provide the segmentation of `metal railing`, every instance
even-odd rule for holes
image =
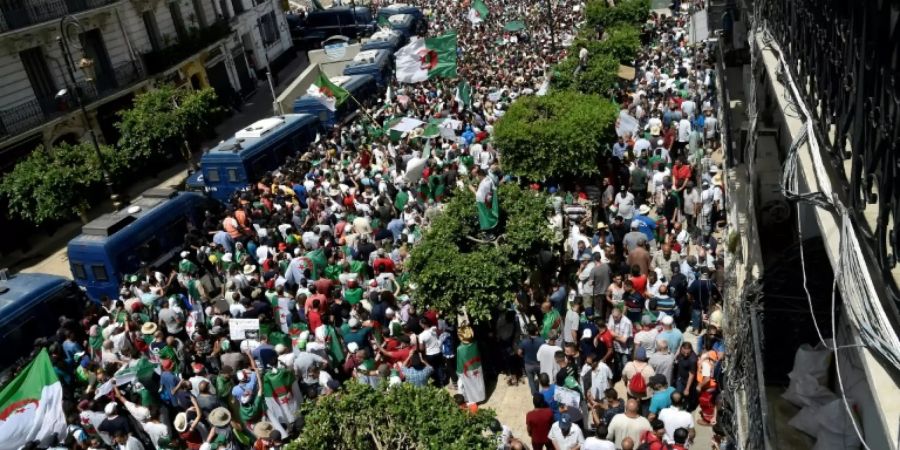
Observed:
[[[895,2],[847,2],[839,0],[761,0],[755,18],[771,39],[778,43],[788,71],[794,80],[803,80],[798,92],[804,104],[809,105],[816,139],[827,151],[834,172],[843,178],[839,195],[846,195],[846,202],[860,231],[861,240],[884,279],[888,296],[892,302],[886,309],[896,311],[900,301],[900,287],[893,283],[891,273],[900,258],[900,194],[900,133],[900,39],[895,38],[900,25]],[[877,205],[877,217],[872,227],[860,226],[868,222],[863,213],[867,205]],[[848,159],[851,164],[849,174],[845,174],[844,164]]]
[[[149,74],[155,74],[160,73],[231,34],[232,30],[228,21],[221,20],[213,23],[207,27],[191,31],[186,38],[175,44],[156,51],[152,51],[142,54],[144,66]]]
[[[69,91],[67,95],[53,99],[34,98],[0,111],[0,139],[19,134],[41,125],[62,115],[74,111],[77,106],[76,99],[72,97],[73,93]],[[114,66],[112,78],[115,82],[99,88],[95,81],[80,80],[76,87],[80,94],[82,101],[86,104],[94,102],[124,89],[144,79],[145,75],[138,64],[130,61]]]
[[[0,33],[58,19],[64,16],[116,3],[121,0],[0,0]]]

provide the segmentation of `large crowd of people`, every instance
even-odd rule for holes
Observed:
[[[702,422],[714,426],[724,346],[721,335],[720,289],[724,278],[718,231],[723,221],[723,185],[716,162],[720,152],[714,77],[707,47],[688,43],[682,10],[669,17],[653,14],[644,28],[649,44],[635,63],[637,78],[623,83],[619,95],[621,132],[597,183],[579,182],[537,186],[551,195],[550,224],[558,232],[560,269],[548,291],[524,286],[516,302],[473,337],[473,328],[412,302],[404,262],[453,188],[475,188],[486,176],[503,183],[502,158],[491,145],[492,126],[517,97],[546,91],[549,68],[574,48],[567,48],[583,19],[584,3],[572,0],[554,1],[552,26],[542,3],[513,0],[487,2],[491,18],[475,26],[468,20],[469,3],[426,0],[416,2],[428,15],[430,36],[454,29],[459,35],[459,75],[475,89],[471,107],[454,98],[455,79],[391,85],[388,97],[353,123],[341,126],[234,198],[221,212],[208,211],[203,227],[189,231],[179,257],[168,268],[146,268],[125,280],[118,298],[105,298],[79,319],[61,319],[58,334],[38,344],[47,348],[67,392],[69,432],[58,445],[71,449],[277,449],[303,427],[299,404],[338,392],[344,382],[448,386],[462,408],[474,409],[485,400],[484,387],[459,378],[456,361],[460,347],[479,345],[487,372],[504,374],[510,384],[528,383],[535,408],[524,417],[529,436],[514,436],[503,426],[498,448],[572,450],[689,448],[694,435],[693,411],[699,407]],[[383,125],[396,117],[451,118],[458,123],[453,138],[439,137],[416,181],[403,176],[409,162],[423,156],[424,142],[414,131],[398,136],[383,133]],[[526,28],[510,33],[502,28],[511,20],[524,20]]]

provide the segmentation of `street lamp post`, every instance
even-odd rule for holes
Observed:
[[[65,66],[71,82],[73,96],[81,112],[83,121],[98,159],[103,179],[115,211],[119,210],[122,206],[119,195],[115,191],[95,134],[77,84],[73,67],[75,66],[74,59],[70,51],[69,37],[66,32],[66,27],[73,26],[80,30],[84,30],[79,21],[74,16],[64,16],[59,23],[60,35],[57,40],[64,58]],[[93,81],[94,61],[86,57],[82,57],[77,66],[84,72],[86,81]]]

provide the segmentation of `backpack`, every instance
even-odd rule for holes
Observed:
[[[641,371],[639,369],[629,381],[628,388],[630,392],[641,397],[647,393],[647,386],[646,381],[643,376]]]

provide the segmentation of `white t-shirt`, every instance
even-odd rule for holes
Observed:
[[[635,443],[639,443],[641,434],[645,431],[653,430],[650,423],[647,419],[641,416],[634,418],[630,418],[625,413],[621,413],[614,416],[610,422],[608,428],[608,438],[613,438],[616,448],[622,448],[622,442],[625,437],[631,437]]]
[[[678,142],[688,142],[690,135],[691,131],[691,127],[690,123],[687,119],[683,118],[679,121],[678,128]]]
[[[419,334],[419,341],[425,348],[425,354],[428,356],[436,355],[441,353],[441,347],[440,340],[437,333],[436,327],[431,327]]]
[[[582,447],[582,450],[616,450],[615,444],[610,441],[601,439],[593,437],[586,438]]]
[[[668,407],[661,410],[658,417],[665,425],[665,442],[670,443],[674,443],[674,432],[679,428],[685,428],[689,430],[693,428],[694,426],[693,418],[690,412],[685,411],[672,407]]]
[[[571,428],[568,435],[564,436],[558,422],[555,422],[552,426],[548,434],[548,438],[552,441],[558,450],[571,450],[576,446],[584,443],[584,437],[580,427],[576,424],[571,424]]]
[[[540,346],[537,352],[536,357],[540,365],[540,369],[541,373],[546,373],[549,377],[551,381],[555,379],[556,374],[560,369],[555,360],[555,353],[563,350],[560,347],[544,343]]]
[[[155,448],[160,448],[158,443],[160,439],[164,438],[169,439],[168,428],[165,424],[152,422],[142,423],[142,427],[149,437],[154,445]]]
[[[594,399],[599,401],[603,399],[605,390],[611,386],[610,381],[613,377],[613,374],[610,368],[603,361],[599,361],[596,369],[591,369],[589,365],[584,366],[589,370],[591,384],[589,392]]]

